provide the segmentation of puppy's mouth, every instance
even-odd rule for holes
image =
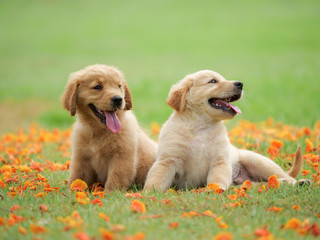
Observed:
[[[116,114],[116,110],[114,111],[104,111],[98,108],[92,104],[89,104],[90,109],[92,110],[94,114],[98,117],[101,123],[107,126],[109,130],[110,130],[114,133],[116,133],[120,132],[121,128],[121,123],[117,115]]]
[[[242,113],[240,109],[236,106],[229,103],[232,102],[239,100],[241,96],[241,94],[237,94],[226,98],[210,98],[208,101],[211,107],[228,112],[230,112],[240,114]]]

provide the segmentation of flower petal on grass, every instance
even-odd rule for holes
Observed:
[[[91,239],[87,233],[85,232],[76,232],[76,234],[75,232],[73,236],[77,239],[80,240],[89,240]]]
[[[280,183],[277,178],[277,176],[273,175],[269,177],[268,182],[268,187],[274,188],[278,188],[280,187]]]
[[[132,201],[131,202],[131,211],[138,213],[138,212],[143,213],[145,213],[146,209],[145,204],[142,202],[138,200],[134,200]]]
[[[71,183],[70,188],[73,192],[75,190],[78,191],[85,191],[88,187],[86,183],[80,179],[77,179]]]
[[[272,206],[268,211],[274,211],[278,213],[282,211],[283,208],[279,207]]]
[[[34,224],[30,224],[30,229],[32,233],[37,234],[41,233],[45,233],[47,230],[45,227]]]
[[[233,234],[228,232],[220,232],[214,236],[212,240],[232,240],[233,238]]]
[[[179,226],[179,222],[172,222],[170,223],[169,224],[169,228],[172,229],[177,229]]]

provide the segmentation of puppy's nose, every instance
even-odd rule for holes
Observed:
[[[236,82],[234,82],[234,86],[239,89],[242,90],[243,86],[243,83],[238,81]]]
[[[118,108],[119,107],[123,104],[122,103],[123,100],[121,96],[116,96],[112,97],[111,101],[113,106]]]

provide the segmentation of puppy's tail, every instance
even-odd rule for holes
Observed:
[[[295,178],[299,175],[302,170],[303,166],[303,160],[301,148],[299,145],[298,147],[295,154],[295,158],[292,166],[288,172],[286,173],[290,176],[294,178]]]

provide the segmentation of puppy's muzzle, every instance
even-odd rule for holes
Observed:
[[[243,83],[238,81],[233,83],[235,84],[234,85],[237,89],[242,90],[243,88]]]
[[[114,96],[113,98],[112,96],[111,103],[114,108],[120,108],[122,106],[123,98],[120,96]]]

